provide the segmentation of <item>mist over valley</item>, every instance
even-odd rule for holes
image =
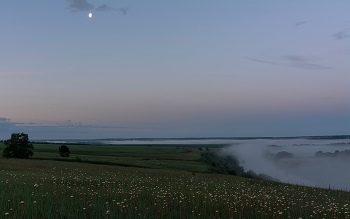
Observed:
[[[263,173],[267,174],[284,182],[289,183],[327,188],[343,189],[348,190],[350,187],[350,173],[348,170],[350,163],[350,139],[324,140],[294,139],[280,140],[264,140],[258,139],[254,140],[236,141],[234,146],[225,147],[223,150],[225,154],[231,154],[237,157],[241,166],[247,171],[252,170],[258,174]]]

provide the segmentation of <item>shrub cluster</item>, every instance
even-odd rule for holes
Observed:
[[[266,174],[257,174],[252,170],[245,172],[243,167],[239,165],[239,161],[238,161],[237,157],[234,156],[229,154],[224,155],[217,152],[211,152],[207,151],[203,153],[202,152],[202,156],[205,161],[210,163],[213,167],[213,168],[217,169],[217,172],[225,174],[234,175],[248,178],[266,180],[271,181],[275,181],[279,182],[280,180],[276,178],[274,178]]]
[[[32,151],[34,148],[32,144],[29,141],[28,135],[23,133],[13,133],[12,135],[11,133],[11,138],[4,142],[5,147],[3,151],[3,157],[10,158],[28,158],[34,155]]]

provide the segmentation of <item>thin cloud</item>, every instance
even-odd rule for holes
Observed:
[[[298,63],[305,63],[309,62],[309,59],[303,56],[293,55],[284,55],[286,56],[282,56],[286,59],[293,62]]]
[[[66,0],[68,7],[67,7],[70,11],[70,12],[87,11],[93,9],[94,9],[94,7],[91,3],[90,5],[86,0]]]
[[[117,130],[121,131],[123,130],[125,131],[138,129],[137,127],[117,126],[109,126],[89,125],[82,125],[80,122],[76,123],[72,123],[66,122],[68,123],[57,123],[53,125],[27,125],[19,126],[22,128],[28,130],[47,130],[45,131],[52,130],[100,130]]]
[[[20,132],[21,130],[19,126],[16,125],[20,125],[25,123],[20,123],[12,122],[11,119],[3,117],[0,117],[0,133],[3,134],[7,132],[11,133],[16,132]],[[0,140],[3,136],[0,135]]]
[[[96,7],[96,11],[104,12],[105,11],[111,11],[116,10],[114,8],[107,6],[109,5],[103,4],[101,5],[97,8]]]
[[[313,63],[313,60],[309,58],[304,56],[294,55],[286,55],[282,57],[289,62],[292,66],[305,68],[314,69],[331,69],[331,67],[325,66],[319,64]]]
[[[63,125],[69,127],[73,127],[74,125],[71,120],[67,120],[67,122]]]
[[[332,35],[335,39],[340,40],[344,39],[345,38],[349,38],[350,36],[350,28],[348,28],[343,31],[341,31]]]
[[[26,123],[21,123],[11,122],[11,119],[3,117],[0,117],[0,123],[7,123],[16,124],[14,125],[19,124],[24,124]]]
[[[294,25],[298,26],[302,25],[306,23],[306,21],[301,21],[303,22],[298,22]]]
[[[45,138],[49,139],[72,138],[97,138],[102,136],[107,137],[115,136],[116,133],[127,133],[142,129],[139,127],[115,126],[84,125],[79,122],[76,123],[71,120],[68,120],[65,122],[54,124],[45,124],[45,125],[32,122],[26,123],[22,123],[12,122],[11,119],[4,117],[0,117],[0,140],[5,140],[11,137],[11,133],[19,132],[23,132],[29,134],[30,139],[41,139]]]
[[[68,120],[65,122],[57,123],[54,125],[49,125],[39,126],[42,127],[70,127],[81,128],[85,128],[102,129],[100,128],[107,129],[128,129],[132,127],[122,126],[108,126],[90,125],[84,125],[79,122],[73,123],[72,120]]]
[[[123,13],[125,15],[126,15],[129,9],[127,8],[122,7],[118,9],[120,10],[119,11]]]
[[[3,76],[19,76],[17,75],[21,76],[28,75],[33,75],[38,73],[36,72],[32,72],[29,71],[25,72],[0,72],[0,75]]]
[[[247,59],[251,61],[263,63],[268,64],[276,65],[280,65],[281,64],[276,62],[263,60],[262,59],[258,59],[250,57],[244,57]]]
[[[0,117],[0,124],[2,123],[1,122],[6,120],[7,122],[16,125],[20,125],[16,127],[27,128],[28,130],[35,129],[61,129],[68,128],[68,131],[70,128],[81,129],[136,129],[136,127],[120,126],[110,126],[90,125],[84,125],[79,122],[73,123],[72,120],[68,120],[65,122],[61,122],[49,124],[48,123],[44,124],[40,124],[32,122],[24,123],[18,123],[10,122],[10,119],[6,119],[7,118]]]
[[[0,122],[10,122],[11,119],[3,117],[0,117]]]
[[[260,58],[248,57],[244,57],[247,59],[251,61],[267,64],[272,65],[278,66],[297,67],[301,68],[319,70],[332,69],[332,67],[326,66],[319,64],[315,63],[313,59],[304,56],[294,55],[285,55],[278,58],[280,59],[274,58],[264,59]]]

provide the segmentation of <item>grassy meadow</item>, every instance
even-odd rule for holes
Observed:
[[[74,162],[78,161],[84,163],[99,164],[114,165],[132,167],[152,168],[159,169],[184,170],[196,172],[210,172],[214,169],[201,160],[201,151],[198,150],[199,145],[68,145],[71,152],[70,157],[66,158],[62,158],[59,156],[58,149],[61,144],[34,144],[34,155],[31,159],[54,160],[70,162]],[[221,145],[210,145],[215,151]],[[0,149],[2,148],[0,144]]]
[[[34,156],[30,159],[12,159],[0,158],[0,218],[298,218],[350,218],[349,211],[350,193],[343,191],[300,186],[245,178],[215,173],[215,168],[201,158],[202,151],[198,150],[199,145],[132,145],[128,146],[74,145],[68,145],[72,155],[67,158],[60,158],[58,152],[59,144],[35,144]],[[217,146],[213,145],[209,150],[217,150]],[[0,151],[4,147],[0,142]]]

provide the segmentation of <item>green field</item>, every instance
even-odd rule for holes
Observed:
[[[198,145],[154,145],[156,146],[147,145],[68,145],[71,153],[69,158],[61,158],[58,152],[59,144],[34,144],[34,156],[30,159],[51,160],[56,160],[60,161],[73,162],[77,161],[85,163],[100,164],[137,167],[161,169],[184,170],[195,172],[212,172],[213,168],[201,160],[201,153],[198,149]],[[218,145],[213,145],[215,148],[211,150],[217,150],[217,146]],[[0,145],[0,151],[4,146]]]
[[[198,145],[133,145],[129,146],[93,145],[68,145],[72,155],[68,158],[60,158],[58,152],[59,144],[35,144],[34,156],[30,159],[10,159],[0,158],[0,218],[298,218],[349,218],[350,192],[307,187],[244,178],[230,175],[218,174],[214,167],[203,160]],[[208,146],[210,151],[218,149],[213,147]],[[4,147],[0,143],[0,151]],[[207,145],[202,147],[204,151]]]

